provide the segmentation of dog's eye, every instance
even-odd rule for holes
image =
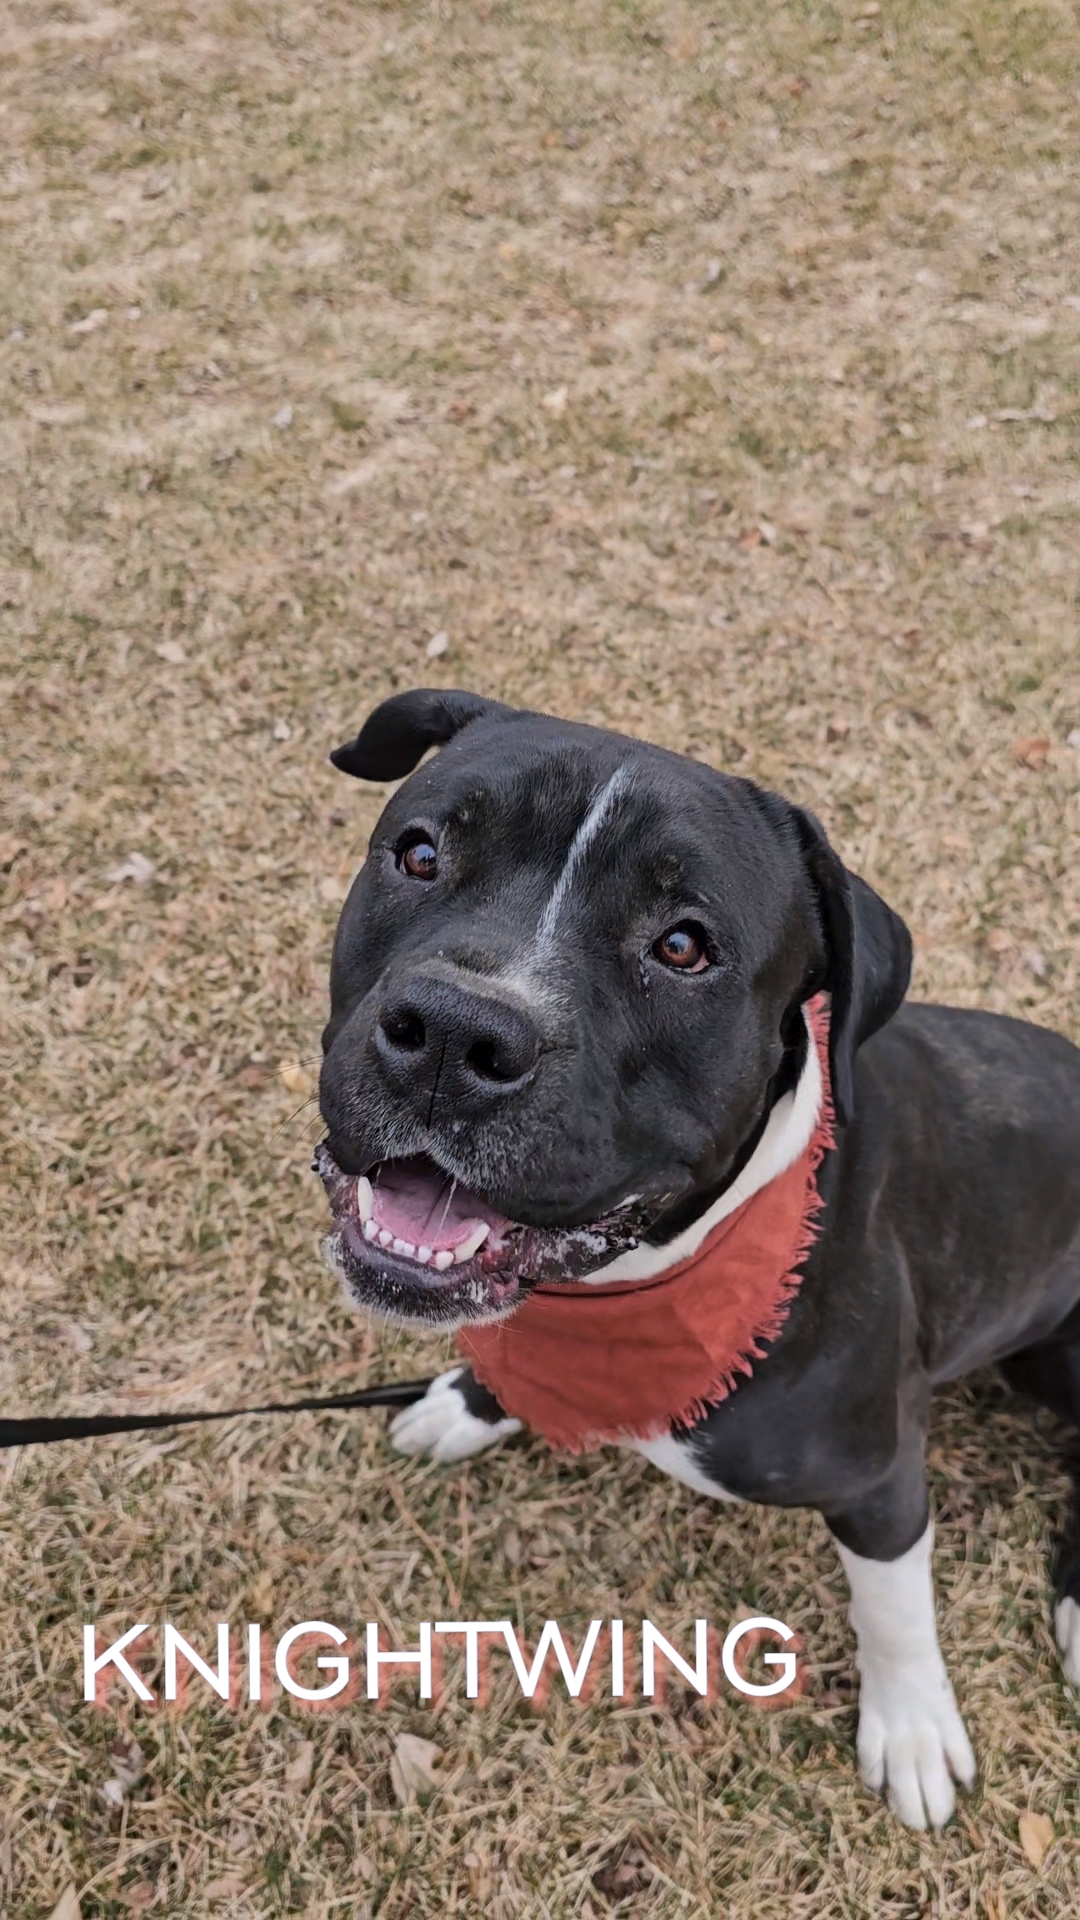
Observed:
[[[652,950],[656,958],[668,968],[689,973],[698,973],[705,970],[709,964],[704,931],[692,922],[686,922],[669,929],[654,945]]]
[[[419,837],[400,849],[397,855],[398,868],[413,877],[426,881],[430,881],[436,878],[438,871],[438,861],[436,849],[426,837]]]

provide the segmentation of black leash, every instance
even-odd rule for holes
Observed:
[[[45,1444],[88,1437],[224,1420],[238,1417],[315,1410],[340,1410],[378,1406],[403,1407],[421,1399],[431,1382],[427,1379],[378,1385],[327,1398],[309,1397],[291,1402],[222,1410],[131,1415],[99,1415],[60,1417],[39,1417],[20,1420],[0,1419],[0,1450],[28,1444]]]

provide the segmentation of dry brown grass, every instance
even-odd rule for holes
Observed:
[[[775,784],[820,811],[844,851],[912,921],[921,994],[1011,1010],[1076,1032],[1077,914],[1066,807],[1075,784],[1077,547],[1077,14],[1067,0],[899,0],[887,6],[626,0],[487,5],[9,0],[0,23],[2,283],[4,717],[14,760],[5,830],[4,1412],[210,1404],[415,1371],[442,1355],[351,1321],[316,1257],[323,1207],[305,1155],[316,1122],[275,1068],[316,1054],[332,923],[379,801],[336,780],[324,755],[389,688],[438,678],[637,731]],[[395,1461],[374,1416],[310,1417],[7,1456],[1,1635],[4,1913],[40,1917],[74,1883],[88,1916],[306,1914],[904,1916],[1062,1916],[1078,1898],[1076,1711],[1061,1685],[1048,1626],[1047,1544],[1065,1494],[1050,1434],[984,1381],[942,1401],[933,1451],[945,1644],[984,1773],[944,1838],[904,1835],[854,1780],[851,1650],[832,1550],[813,1517],[710,1509],[630,1457],[558,1463],[532,1442],[453,1472]],[[498,1688],[489,1708],[367,1710],[89,1714],[79,1699],[78,1622],[170,1618],[193,1635],[213,1619],[381,1618],[400,1635],[452,1604],[476,1615],[653,1617],[670,1631],[760,1604],[803,1632],[814,1679],[808,1700],[786,1711],[530,1708]],[[387,1768],[400,1729],[436,1737],[452,1778],[426,1809],[397,1810]],[[118,1722],[138,1736],[149,1770],[117,1811],[100,1798]],[[1023,1809],[1052,1818],[1056,1841],[1037,1872],[1017,1842]],[[105,877],[136,852],[154,865],[148,884]]]

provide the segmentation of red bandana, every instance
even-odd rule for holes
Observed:
[[[820,995],[805,1007],[822,1071],[822,1099],[811,1141],[796,1161],[721,1221],[692,1255],[651,1280],[595,1286],[576,1282],[535,1289],[509,1321],[461,1330],[456,1342],[477,1376],[506,1410],[561,1448],[577,1453],[604,1442],[659,1437],[676,1422],[690,1424],[730,1393],[781,1330],[802,1276],[799,1270],[815,1240],[821,1203],[814,1172],[835,1140],[828,1068],[828,1016]]]

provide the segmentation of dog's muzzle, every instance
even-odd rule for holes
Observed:
[[[658,1212],[634,1197],[586,1226],[540,1228],[508,1218],[426,1155],[380,1161],[360,1175],[345,1174],[324,1140],[316,1150],[314,1163],[330,1202],[333,1226],[324,1243],[324,1254],[356,1305],[395,1320],[444,1328],[505,1318],[538,1281],[574,1280],[601,1267],[638,1244],[648,1220]]]

